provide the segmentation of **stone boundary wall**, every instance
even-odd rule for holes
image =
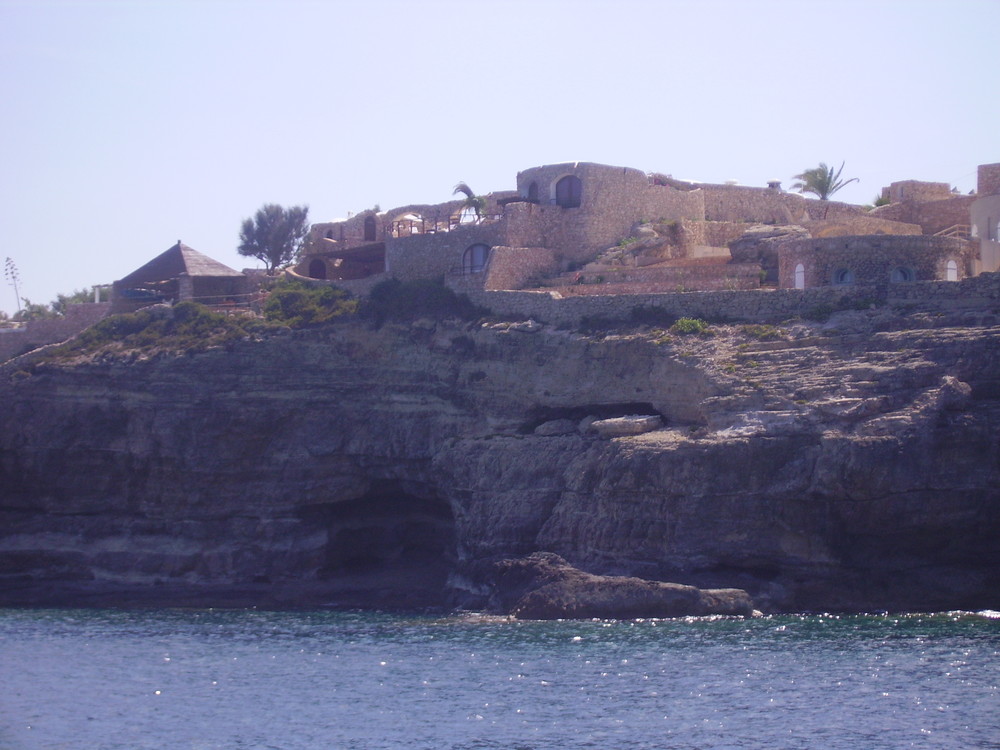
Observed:
[[[45,345],[63,342],[102,319],[111,313],[111,302],[85,303],[67,305],[65,317],[30,321],[18,328],[0,329],[0,361],[5,361],[24,352]]]
[[[729,263],[723,264],[672,266],[660,266],[611,272],[609,281],[598,284],[583,283],[550,288],[565,296],[617,294],[625,295],[662,293],[668,290],[674,292],[723,290],[748,290],[760,288],[760,265]]]
[[[806,221],[833,220],[843,220],[865,215],[865,211],[860,206],[832,201],[808,199],[800,195],[774,189],[729,185],[701,184],[698,189],[704,194],[705,210],[705,219],[710,221],[751,222],[786,224],[800,224]]]
[[[683,293],[586,295],[565,297],[556,292],[540,291],[484,291],[468,295],[472,300],[499,315],[539,321],[570,328],[579,326],[584,318],[628,321],[633,308],[652,308],[673,316],[751,322],[779,322],[822,308],[833,310],[877,304],[897,305],[911,309],[938,310],[974,309],[985,310],[1000,310],[1000,273],[991,273],[956,282],[856,285],[848,287],[821,287],[803,290],[708,291]]]

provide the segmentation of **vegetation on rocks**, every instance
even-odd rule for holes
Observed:
[[[331,322],[335,319],[355,314],[358,308],[358,301],[340,288],[328,286],[308,286],[298,281],[287,281],[279,284],[273,289],[263,307],[264,318],[269,322],[296,328],[311,327]]]
[[[713,332],[709,325],[706,321],[696,318],[683,317],[677,320],[669,329],[671,333],[679,335],[696,335],[705,336],[712,335]]]
[[[378,326],[388,322],[407,322],[423,317],[441,319],[449,317],[470,320],[483,316],[487,312],[473,303],[464,295],[459,295],[444,285],[443,280],[419,280],[403,282],[395,278],[375,284],[361,309],[362,313]]]
[[[242,339],[258,337],[272,327],[256,318],[227,316],[212,311],[206,307],[193,302],[182,302],[173,307],[155,306],[130,313],[111,316],[80,333],[76,338],[50,351],[54,355],[90,354],[102,350],[152,350],[178,352],[196,352],[228,344]]]

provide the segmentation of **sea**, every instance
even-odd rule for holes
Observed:
[[[444,750],[799,748],[870,750],[877,748],[1000,748],[1000,612],[924,614],[825,615],[535,622],[468,614],[444,617],[333,611],[0,609],[0,747],[4,750],[254,750],[409,749]]]

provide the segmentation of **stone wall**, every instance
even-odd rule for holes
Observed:
[[[965,279],[959,282],[928,282],[908,284],[860,284],[848,287],[821,287],[802,290],[786,289],[767,291],[710,291],[698,292],[620,295],[615,294],[563,296],[555,291],[484,291],[469,294],[474,301],[500,315],[527,318],[567,327],[577,327],[585,318],[629,321],[633,308],[652,308],[676,317],[697,317],[709,320],[727,320],[751,322],[778,322],[818,309],[847,309],[876,303],[926,310],[990,310],[1000,313],[1000,272]]]
[[[979,165],[977,172],[977,193],[979,197],[991,195],[1000,195],[1000,163],[992,163],[994,164]]]
[[[559,270],[559,262],[555,252],[550,248],[497,246],[492,249],[486,272],[483,288],[493,290],[520,289],[528,285],[531,279],[552,274]]]
[[[948,198],[926,202],[918,202],[909,200],[875,208],[870,217],[919,225],[923,234],[934,234],[955,226],[967,226],[969,222],[969,212],[975,197],[971,196],[952,195]]]
[[[439,277],[461,272],[464,252],[472,245],[480,243],[493,247],[506,244],[506,219],[493,222],[475,225],[469,224],[460,226],[450,231],[386,239],[386,275],[404,280]]]
[[[93,303],[71,304],[67,306],[65,316],[59,318],[30,321],[16,328],[0,329],[0,361],[5,361],[20,354],[44,345],[62,342],[74,336],[81,331],[99,321],[111,313],[111,302]]]
[[[918,224],[892,220],[872,215],[851,216],[847,221],[813,221],[805,222],[801,225],[809,231],[812,236],[817,238],[839,236],[879,234],[904,235],[919,235],[924,233]]]
[[[950,185],[946,183],[928,182],[912,180],[892,182],[888,188],[883,188],[882,195],[889,198],[891,203],[898,203],[907,201],[922,202],[945,200],[951,197]]]
[[[779,247],[779,285],[786,288],[795,287],[795,267],[801,263],[804,267],[804,281],[807,288],[838,283],[838,273],[843,270],[849,271],[854,283],[887,283],[894,269],[907,269],[913,276],[912,281],[945,280],[948,260],[955,261],[958,280],[968,276],[975,249],[968,241],[951,238],[924,236],[869,235],[799,240],[790,240]]]
[[[699,188],[704,197],[706,221],[753,222],[784,224],[801,223],[812,220],[842,220],[865,215],[865,211],[859,206],[831,201],[821,201],[771,188],[761,188],[732,185],[701,184]]]
[[[551,288],[564,296],[613,294],[629,295],[670,292],[724,290],[747,290],[760,288],[761,276],[759,263],[708,262],[650,266],[631,269],[611,270],[603,274],[601,283],[587,283],[592,275],[583,276],[582,283]]]
[[[536,187],[539,203],[512,204],[507,207],[511,230],[506,244],[513,246],[553,248],[566,261],[585,261],[631,234],[633,227],[641,221],[700,219],[704,216],[702,198],[697,192],[679,190],[668,186],[652,185],[644,173],[635,169],[588,163],[568,163],[534,168],[519,173],[517,177],[518,194],[526,198],[533,183]],[[561,179],[571,175],[581,180],[581,198],[579,207],[556,206],[555,186]]]

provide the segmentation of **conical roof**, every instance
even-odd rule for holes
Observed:
[[[243,274],[185,245],[179,239],[176,244],[138,269],[120,280],[129,284],[160,281],[174,279],[183,274],[202,277],[227,277],[242,276]]]

